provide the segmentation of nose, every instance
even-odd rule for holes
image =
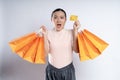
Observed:
[[[59,17],[57,20],[58,23],[62,21],[61,20]]]

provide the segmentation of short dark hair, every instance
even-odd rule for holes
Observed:
[[[58,11],[62,11],[65,15],[65,19],[67,16],[65,10],[61,9],[62,8],[58,8],[56,9],[52,12],[51,17],[52,18],[54,13]]]

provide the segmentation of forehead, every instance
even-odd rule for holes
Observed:
[[[53,13],[53,16],[65,16],[65,13],[62,11],[57,11]]]

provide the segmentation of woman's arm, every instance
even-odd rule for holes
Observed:
[[[42,29],[42,33],[44,38],[44,46],[45,54],[47,55],[49,52],[49,43],[48,39],[47,34],[48,33],[46,27],[44,26],[39,27]]]
[[[77,53],[79,53],[78,42],[77,36],[78,32],[77,30],[73,29],[73,50]]]
[[[79,21],[75,21],[73,25],[73,50],[77,53],[79,53],[78,40],[77,36],[78,34],[78,28],[81,26]]]

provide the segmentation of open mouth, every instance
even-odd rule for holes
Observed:
[[[57,24],[57,27],[60,28],[62,24]]]

